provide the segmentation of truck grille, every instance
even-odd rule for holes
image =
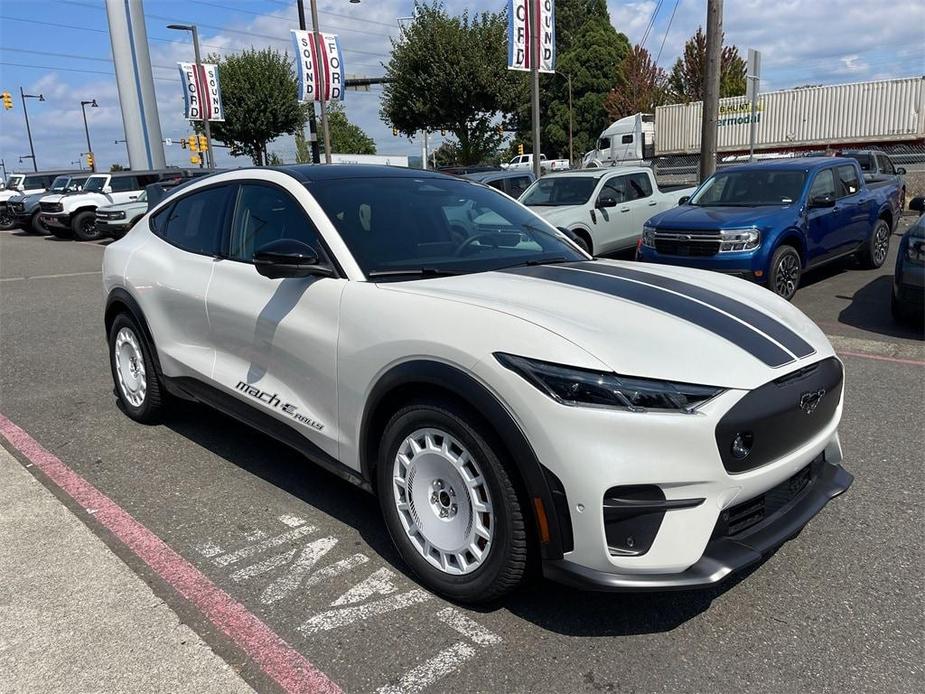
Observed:
[[[688,257],[708,257],[716,255],[720,249],[720,240],[718,232],[708,231],[686,231],[682,230],[662,231],[655,231],[654,238],[656,251],[661,254]]]
[[[63,206],[61,203],[49,202],[40,201],[40,208],[42,212],[51,213],[59,212],[63,210]]]
[[[24,214],[24,203],[20,202],[10,202],[9,205],[10,209],[13,214]]]

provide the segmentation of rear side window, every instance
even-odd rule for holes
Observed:
[[[137,176],[138,189],[142,189],[151,184],[156,182],[160,180],[160,176],[156,174],[141,174]]]
[[[889,175],[895,175],[895,169],[890,158],[886,155],[878,155],[878,160],[880,163],[880,167],[883,172]]]
[[[836,174],[839,180],[841,189],[839,197],[844,197],[852,195],[860,191],[860,184],[856,170],[853,166],[847,165],[836,167]]]
[[[525,176],[519,176],[506,179],[508,187],[507,191],[510,196],[516,199],[520,197],[529,186],[531,182],[530,178]]]
[[[220,251],[223,226],[229,191],[229,186],[218,186],[187,195],[179,200],[168,209],[157,214],[152,221],[152,230],[169,243],[189,252],[206,255],[218,255]]]
[[[22,186],[24,189],[47,188],[51,181],[45,176],[27,176],[24,181]]]
[[[826,169],[817,173],[809,192],[809,199],[820,197],[828,197],[834,199],[836,196],[835,181],[834,174],[832,169]]]
[[[643,173],[630,174],[628,178],[627,192],[629,200],[641,199],[651,196],[653,191],[649,177]]]
[[[498,190],[504,191],[504,179],[496,179],[487,182],[487,186],[488,185]]]
[[[138,184],[135,176],[113,176],[110,181],[111,188],[114,193],[132,191],[138,189]]]

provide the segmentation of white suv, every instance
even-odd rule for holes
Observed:
[[[797,309],[761,287],[719,274],[679,268],[593,260],[548,223],[505,195],[474,182],[408,169],[345,165],[241,170],[208,176],[177,189],[105,251],[106,328],[116,395],[128,416],[147,423],[165,414],[172,396],[205,402],[299,450],[306,458],[377,494],[388,529],[401,555],[429,588],[457,600],[487,601],[517,586],[529,566],[540,565],[547,576],[579,586],[616,590],[683,588],[715,583],[793,536],[828,500],[847,489],[853,477],[843,468],[837,427],[842,413],[843,370],[824,334]]]
[[[50,195],[43,197],[39,204],[42,222],[51,233],[60,238],[75,238],[85,241],[94,240],[103,236],[105,232],[103,228],[97,228],[95,211],[98,207],[135,201],[142,193],[146,186],[161,179],[164,173],[155,171],[140,172],[128,171],[96,174],[89,177],[78,194]]]

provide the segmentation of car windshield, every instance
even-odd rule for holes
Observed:
[[[496,190],[466,180],[410,176],[316,180],[306,185],[337,229],[364,273],[371,279],[403,279],[454,274],[465,274],[515,266],[586,259],[557,230]]]
[[[25,176],[10,176],[7,185],[10,189],[22,187],[21,186]]]
[[[49,189],[52,192],[62,192],[67,189],[68,183],[71,179],[67,176],[57,176],[52,183]]]
[[[540,180],[526,192],[521,199],[522,203],[528,206],[554,206],[581,205],[588,202],[598,182],[598,177],[578,176],[561,176],[559,177],[546,177]]]
[[[67,187],[67,191],[72,192],[80,191],[83,187],[88,179],[88,176],[82,177],[73,177],[69,179],[69,183]]]
[[[767,205],[788,205],[800,199],[806,177],[805,172],[774,169],[735,171],[717,173],[705,182],[689,201],[691,205],[707,207],[745,207]]]
[[[87,180],[83,188],[84,192],[102,192],[107,180],[107,176],[90,176]]]

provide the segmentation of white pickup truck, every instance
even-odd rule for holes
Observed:
[[[501,168],[506,169],[520,169],[533,170],[533,154],[522,154],[514,157],[510,162],[501,164]],[[570,162],[565,159],[560,159],[548,160],[545,155],[540,154],[540,161],[541,171],[546,172],[568,170],[570,167]]]
[[[696,188],[659,188],[651,169],[644,167],[615,167],[595,169],[584,169],[552,174],[537,180],[518,200],[555,226],[567,229],[576,236],[579,244],[590,253],[598,255],[623,250],[636,245],[646,221],[656,214],[677,205],[682,197],[691,195]]]

